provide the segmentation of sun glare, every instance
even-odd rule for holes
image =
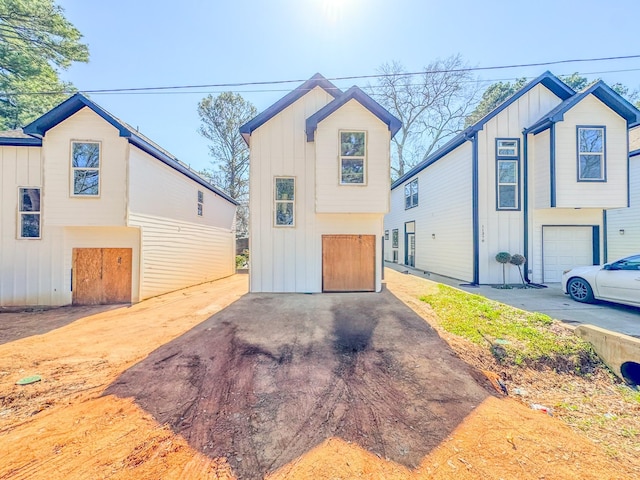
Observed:
[[[349,0],[321,0],[322,8],[324,12],[326,18],[330,24],[334,25],[340,22],[343,18],[345,7]]]

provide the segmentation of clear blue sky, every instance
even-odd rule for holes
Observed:
[[[82,90],[306,79],[319,72],[326,77],[373,75],[382,63],[398,60],[410,71],[420,71],[429,61],[460,53],[469,64],[480,67],[640,54],[640,1],[634,0],[607,2],[600,0],[475,0],[246,0],[242,1],[198,0],[112,0],[108,1],[58,0],[70,21],[82,32],[90,50],[90,63],[74,65],[61,76]],[[218,94],[225,89],[197,89],[192,93],[164,94],[92,94],[93,100],[140,131],[182,160],[199,169],[209,165],[207,141],[198,134],[197,103],[208,93]],[[634,89],[640,89],[640,59],[584,63],[478,72],[483,80],[535,77],[548,69],[558,75],[580,72],[591,78],[600,77],[610,84],[620,82]],[[298,84],[254,88],[235,89],[262,111]],[[367,79],[335,82],[341,88],[367,85]]]

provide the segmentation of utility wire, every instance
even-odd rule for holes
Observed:
[[[542,62],[481,67],[473,67],[412,72],[333,77],[326,79],[330,81],[360,80],[365,79],[392,77],[406,77],[410,76],[483,71],[554,65],[573,63],[595,62],[604,61],[638,59],[640,55],[628,55],[626,56],[616,56],[582,59],[570,59]],[[156,87],[141,87],[106,89],[95,89],[79,90],[80,92],[90,94],[124,93],[141,92],[159,92],[169,90],[183,90],[201,88],[222,88],[275,85],[305,82],[308,79],[292,79],[290,80],[260,81],[229,83],[186,85],[160,86]],[[4,96],[60,94],[62,92],[45,92],[12,92],[0,93]],[[71,91],[64,93],[75,93]]]

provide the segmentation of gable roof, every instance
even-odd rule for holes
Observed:
[[[232,198],[225,192],[211,184],[194,172],[184,163],[132,127],[111,114],[95,103],[80,93],[77,93],[23,128],[23,132],[39,145],[43,144],[41,138],[45,136],[46,132],[82,109],[86,107],[90,109],[118,130],[120,137],[124,137],[132,144],[189,178],[233,204],[238,205],[237,201]],[[0,145],[7,145],[1,137]]]
[[[640,111],[607,85],[600,80],[581,92],[567,99],[546,114],[532,125],[524,130],[524,134],[537,134],[549,128],[552,124],[563,120],[565,113],[587,96],[592,94],[615,112],[626,120],[629,128],[640,123]]]
[[[298,87],[290,92],[275,103],[240,127],[240,133],[248,146],[252,132],[316,87],[320,87],[335,98],[341,95],[342,91],[320,74],[316,73],[315,75]]]
[[[306,121],[306,128],[307,142],[314,141],[315,132],[319,123],[337,110],[350,100],[355,100],[377,117],[389,127],[392,139],[401,127],[402,123],[394,116],[368,95],[356,86],[352,87],[329,103],[312,115]]]
[[[629,156],[636,156],[640,155],[640,126],[638,126],[629,130],[629,152],[630,150]]]
[[[552,92],[563,101],[573,96],[576,92],[549,71],[547,71],[542,74],[528,83],[497,107],[479,120],[452,138],[452,139],[406,173],[393,183],[391,187],[392,190],[403,183],[408,179],[426,168],[430,165],[475,136],[477,132],[481,131],[486,123],[496,116],[538,85],[542,85]]]

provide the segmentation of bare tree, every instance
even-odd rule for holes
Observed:
[[[384,63],[378,70],[381,75],[375,85],[369,85],[368,89],[372,97],[403,122],[402,127],[393,139],[392,166],[392,178],[397,178],[424,159],[453,135],[461,131],[464,125],[464,121],[476,103],[479,89],[477,81],[460,55],[455,55],[442,60],[436,60],[425,66],[422,73],[410,75],[399,62]]]
[[[225,92],[215,97],[209,95],[200,101],[198,105],[198,113],[202,122],[199,133],[211,141],[210,154],[213,158],[212,163],[213,169],[206,169],[201,173],[223,189],[239,202],[237,217],[236,233],[238,237],[246,236],[248,232],[249,149],[239,133],[239,127],[255,116],[257,112],[256,108],[239,94]]]

